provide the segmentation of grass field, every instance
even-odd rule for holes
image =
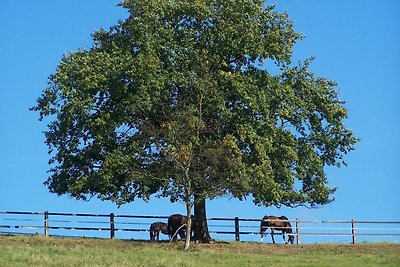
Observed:
[[[217,242],[213,244],[191,244],[190,251],[182,251],[183,243],[168,244],[167,242],[159,242],[81,238],[48,238],[40,236],[0,236],[0,266],[194,266],[198,267],[209,266],[319,266],[400,266],[400,243],[392,243],[334,244],[280,245],[238,242]]]

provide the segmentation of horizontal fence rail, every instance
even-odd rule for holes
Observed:
[[[17,235],[36,234],[48,236],[82,236],[106,238],[115,238],[118,232],[118,238],[126,239],[127,238],[133,239],[132,235],[137,239],[148,239],[149,229],[150,224],[156,221],[160,221],[167,222],[169,216],[120,215],[112,213],[106,214],[72,213],[48,212],[0,211],[0,233]],[[297,220],[286,220],[292,224],[293,235],[296,237],[296,243],[301,244],[303,238],[314,237],[323,237],[334,238],[343,237],[348,238],[349,242],[356,243],[358,238],[367,237],[379,237],[383,238],[387,237],[400,239],[400,221],[376,221],[354,220]],[[245,241],[260,241],[260,227],[261,219],[243,218],[236,217],[234,218],[208,218],[209,233],[213,235],[222,236],[230,235],[234,237],[234,240],[239,241],[246,239]],[[276,228],[274,235],[282,235],[282,233]],[[270,235],[270,230],[266,233]]]

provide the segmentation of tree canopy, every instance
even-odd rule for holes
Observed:
[[[152,194],[191,204],[225,195],[241,199],[251,196],[255,204],[269,206],[323,205],[331,202],[335,188],[330,187],[324,170],[326,166],[342,166],[343,156],[352,150],[357,138],[343,125],[348,113],[333,82],[323,77],[316,77],[309,69],[310,59],[295,66],[291,63],[293,45],[303,37],[295,31],[287,14],[276,12],[273,6],[266,6],[261,0],[147,0],[125,0],[121,5],[129,11],[129,17],[107,30],[101,29],[93,33],[93,47],[64,55],[55,73],[49,77],[49,85],[32,109],[40,112],[40,120],[49,117],[48,129],[45,134],[50,153],[50,175],[45,183],[52,193],[69,195],[86,200],[93,196],[122,205],[138,198],[148,200]]]

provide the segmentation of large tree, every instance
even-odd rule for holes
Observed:
[[[294,31],[292,23],[286,13],[279,13],[259,0],[125,0],[121,5],[129,11],[130,16],[107,31],[101,29],[93,34],[93,47],[70,53],[63,57],[56,71],[49,79],[49,85],[32,109],[40,112],[40,120],[49,117],[50,122],[45,133],[50,152],[50,176],[45,183],[52,193],[70,195],[78,199],[86,200],[93,196],[113,201],[120,205],[131,202],[136,198],[148,199],[151,195],[169,197],[171,201],[184,201],[189,219],[194,205],[194,214],[202,224],[194,235],[202,241],[210,240],[206,221],[205,200],[227,195],[242,199],[251,196],[256,205],[275,206],[320,205],[330,203],[335,189],[329,186],[324,169],[327,166],[342,166],[344,154],[350,151],[357,140],[343,124],[348,112],[339,98],[335,83],[322,77],[316,77],[309,70],[310,59],[296,66],[291,65],[292,47],[302,36]]]

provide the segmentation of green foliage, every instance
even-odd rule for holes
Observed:
[[[125,0],[121,5],[130,11],[130,16],[107,31],[99,30],[93,34],[93,47],[65,55],[33,110],[39,111],[41,120],[48,116],[51,121],[45,134],[51,155],[50,177],[45,183],[53,193],[70,195],[78,199],[88,199],[93,196],[123,204],[138,198],[149,199],[150,195],[167,196],[173,201],[193,202],[193,198],[206,199],[229,195],[242,199],[252,195],[256,204],[270,206],[319,205],[329,203],[335,188],[329,188],[324,170],[325,166],[339,166],[343,163],[343,155],[350,151],[357,140],[343,124],[348,113],[339,97],[334,83],[322,77],[316,77],[308,70],[311,59],[293,68],[290,63],[293,45],[303,37],[294,31],[287,14],[275,12],[273,7],[265,7],[262,1],[179,0],[149,1]],[[271,63],[279,66],[282,72],[274,76],[269,72]]]

